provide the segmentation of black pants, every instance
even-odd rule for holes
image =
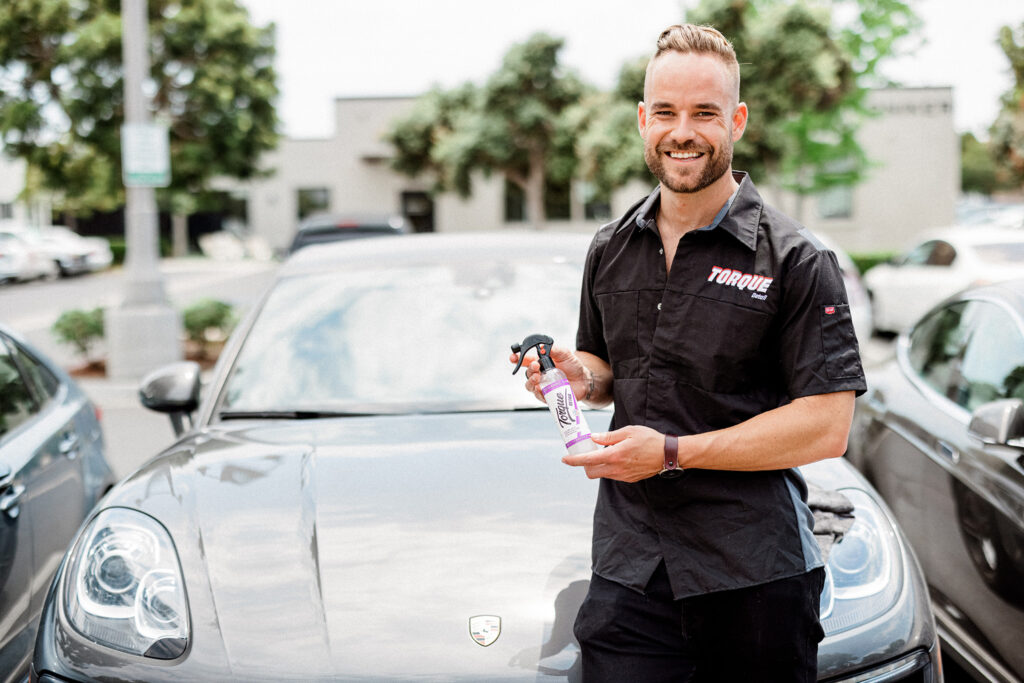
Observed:
[[[819,599],[825,577],[823,569],[753,587],[674,600],[663,562],[652,576],[644,595],[595,575],[578,614],[574,631],[582,650],[583,683],[606,682],[623,683],[689,682],[694,683],[812,683],[816,680],[818,644],[824,635],[819,622]]]

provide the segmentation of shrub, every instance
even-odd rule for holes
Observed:
[[[72,345],[84,360],[89,360],[89,356],[92,346],[104,337],[104,316],[103,309],[98,307],[90,311],[82,310],[74,310],[63,312],[51,328],[59,343]]]
[[[851,260],[853,260],[861,275],[865,273],[871,268],[880,263],[886,262],[896,256],[897,252],[874,252],[872,253],[850,254]]]
[[[233,308],[230,304],[214,299],[203,299],[187,307],[183,312],[183,324],[188,339],[198,345],[199,356],[205,359],[212,343],[224,340],[230,333],[236,322]]]

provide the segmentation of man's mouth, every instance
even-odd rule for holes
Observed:
[[[667,153],[670,158],[681,160],[696,159],[704,154],[701,152],[697,152],[689,151],[685,152],[677,151],[668,151]]]

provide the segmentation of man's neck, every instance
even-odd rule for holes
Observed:
[[[677,239],[687,232],[709,225],[725,203],[729,200],[738,185],[730,170],[711,185],[695,193],[676,193],[661,186],[660,201],[657,219],[659,230],[663,237],[673,237]]]

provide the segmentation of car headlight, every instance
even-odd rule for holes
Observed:
[[[170,536],[163,526],[154,519],[140,512],[124,508],[110,508],[99,513],[80,536],[69,558],[64,577],[65,612],[74,629],[90,640],[129,653],[159,659],[172,659],[181,655],[187,646],[190,630],[186,595],[178,557]]]
[[[853,504],[855,521],[839,543],[833,545],[826,568],[826,578],[820,601],[820,618],[827,636],[864,623],[885,613],[896,602],[902,587],[902,563],[897,534],[879,505],[865,491],[850,488],[841,491]]]

